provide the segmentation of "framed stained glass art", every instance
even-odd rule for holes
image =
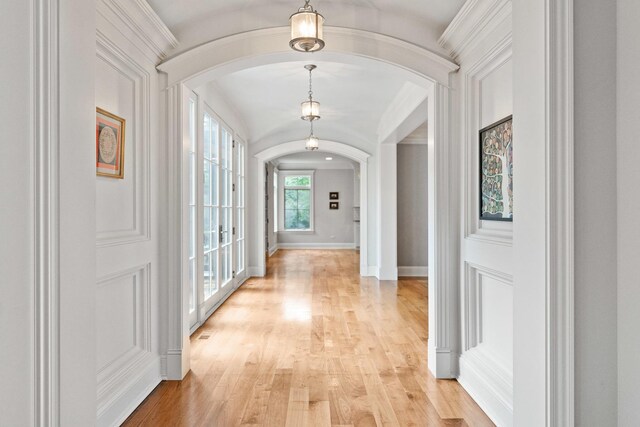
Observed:
[[[107,111],[96,107],[96,175],[101,176],[122,179],[124,178],[124,159],[125,137],[126,123],[125,119],[117,116]]]
[[[495,221],[513,221],[513,144],[512,115],[481,129],[479,133],[480,165],[479,189],[480,199],[480,219]]]

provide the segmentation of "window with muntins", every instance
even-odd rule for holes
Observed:
[[[312,206],[312,177],[310,174],[306,175],[290,175],[284,176],[284,183],[283,187],[284,197],[284,230],[311,230]]]

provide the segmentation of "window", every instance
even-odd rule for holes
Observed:
[[[295,174],[289,173],[283,176],[284,222],[284,228],[286,231],[305,230],[311,230],[313,214],[312,209],[313,205],[312,200],[312,173],[297,173]]]
[[[278,174],[277,170],[274,170],[273,177],[273,196],[274,194],[273,201],[273,208],[274,216],[273,214],[274,229],[274,233],[278,233]]]

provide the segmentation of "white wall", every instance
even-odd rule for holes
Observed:
[[[12,387],[0,387],[0,425],[25,425],[33,423],[31,412],[33,405],[34,374],[33,369],[34,335],[32,331],[35,311],[32,295],[35,284],[34,269],[35,253],[33,222],[35,213],[30,196],[34,183],[32,176],[33,143],[29,130],[33,124],[27,101],[29,97],[32,83],[28,71],[31,67],[32,44],[30,27],[31,13],[29,2],[14,2],[2,6],[12,18],[4,25],[0,26],[0,49],[5,53],[0,68],[2,98],[0,102],[0,123],[6,131],[7,140],[15,143],[0,144],[0,179],[11,186],[5,186],[2,192],[3,201],[0,210],[0,229],[3,237],[0,243],[0,292],[2,296],[0,303],[0,340],[11,345],[3,345],[0,351],[0,377],[5,379],[5,384],[12,383]],[[14,100],[25,100],[16,105]]]
[[[316,169],[314,175],[314,233],[300,232],[290,232],[284,231],[284,208],[283,203],[284,173],[279,173],[279,188],[278,193],[279,207],[278,211],[279,219],[278,223],[279,229],[277,238],[279,247],[313,246],[342,247],[353,247],[354,241],[353,205],[354,195],[354,171],[345,169]],[[329,210],[329,192],[339,191],[339,210]],[[286,172],[287,168],[282,164],[281,171]]]
[[[637,215],[640,210],[640,191],[638,187],[640,180],[640,146],[637,142],[640,134],[640,122],[637,117],[640,106],[640,83],[636,72],[640,69],[640,57],[637,42],[640,36],[640,4],[633,0],[617,0],[617,7],[617,166],[617,218],[618,222],[617,271],[618,285],[617,294],[618,314],[617,318],[618,362],[617,366],[618,396],[617,408],[619,426],[634,426],[640,418],[640,369],[637,364],[640,351],[637,328],[640,323],[640,289],[637,270],[640,251],[640,232]],[[607,10],[607,20],[606,29],[598,32],[608,40],[616,24],[608,14],[611,10]],[[600,107],[605,118],[609,118],[611,113],[604,110],[610,107],[608,103]],[[610,313],[606,313],[607,324],[613,323],[609,319]],[[599,307],[597,313],[599,318],[604,311]],[[612,146],[606,144],[608,157]],[[608,363],[612,366],[610,353]],[[609,40],[606,47],[612,48]],[[613,8],[609,1],[605,5]],[[586,71],[576,67],[577,70]]]
[[[0,305],[0,338],[4,344],[0,354],[0,375],[3,385],[0,389],[0,424],[17,426],[42,424],[77,425],[92,425],[95,420],[95,349],[92,345],[94,332],[95,289],[92,285],[95,279],[94,202],[95,151],[93,145],[95,118],[93,95],[94,76],[93,69],[95,22],[95,4],[91,1],[62,0],[58,2],[3,2],[3,16],[11,16],[0,30],[3,58],[0,70],[2,85],[0,103],[0,121],[10,143],[2,144],[0,174],[5,185],[2,191],[0,265],[2,301]]]
[[[398,266],[400,275],[422,271],[427,273],[428,255],[428,242],[427,238],[428,222],[428,212],[427,205],[428,201],[427,186],[428,173],[427,166],[428,149],[426,144],[402,144],[398,145],[397,171],[398,175],[397,213],[398,217],[397,225],[398,251]]]
[[[462,165],[464,189],[462,197],[461,274],[462,347],[461,351],[459,381],[497,425],[504,426],[513,425],[513,294],[514,290],[513,271],[513,254],[514,222],[479,221],[479,130],[513,113],[513,65],[511,57],[511,2],[503,2],[484,14],[473,11],[462,15],[457,27],[447,35],[446,42],[455,53],[461,66],[458,76],[460,84],[460,136],[464,147]],[[519,165],[516,158],[514,176],[518,173]],[[520,136],[514,132],[515,148]],[[518,203],[518,192],[516,187],[514,204]]]
[[[92,176],[96,202],[93,214],[95,219],[94,244],[96,251],[94,280],[95,292],[95,372],[97,384],[97,413],[92,414],[97,425],[115,425],[121,423],[166,375],[166,344],[160,330],[162,313],[160,296],[164,285],[164,266],[160,261],[164,243],[161,222],[164,161],[164,150],[160,143],[159,80],[155,66],[163,57],[160,47],[172,44],[160,22],[154,21],[143,3],[120,2],[116,0],[98,0],[96,18],[97,42],[94,46],[93,65],[96,81],[92,104],[126,119],[124,179]]]
[[[575,107],[575,341],[575,425],[611,425],[615,423],[617,408],[617,386],[618,372],[615,353],[617,347],[616,320],[617,293],[616,281],[616,154],[615,149],[616,127],[602,124],[616,122],[616,2],[612,0],[595,2],[577,2],[574,9]],[[631,236],[634,225],[619,236]]]

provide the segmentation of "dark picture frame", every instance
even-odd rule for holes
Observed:
[[[338,210],[339,208],[339,202],[330,202],[329,205],[329,209],[332,210]]]
[[[124,179],[125,142],[126,120],[101,108],[96,108],[96,138],[95,142],[96,150],[96,175],[100,176],[120,179]]]
[[[329,195],[329,199],[332,200],[338,200],[339,198],[339,192],[330,192]]]
[[[484,128],[479,131],[479,216],[480,220],[513,222],[513,137],[512,114]]]

